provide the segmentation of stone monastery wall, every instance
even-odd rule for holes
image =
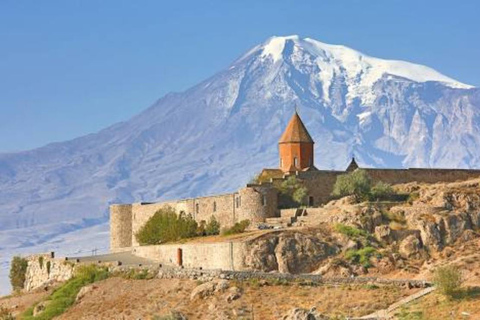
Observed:
[[[111,250],[116,251],[138,246],[135,235],[154,213],[160,209],[170,206],[178,213],[191,214],[198,223],[203,220],[207,221],[214,215],[223,227],[228,227],[239,221],[247,219],[253,222],[264,222],[266,218],[278,216],[278,208],[279,200],[277,188],[287,177],[281,178],[272,179],[270,183],[255,185],[249,185],[235,193],[165,202],[159,203],[139,203],[120,205],[114,205],[110,206],[111,218]],[[381,181],[392,184],[415,182],[431,183],[460,181],[480,177],[480,170],[444,169],[364,169],[374,182]],[[310,206],[319,206],[329,201],[337,176],[348,172],[342,171],[313,170],[295,173],[308,190],[308,202]]]
[[[255,186],[241,189],[235,193],[221,195],[155,203],[139,203],[120,205],[112,205],[110,208],[110,248],[114,251],[119,251],[123,248],[128,248],[139,245],[136,240],[135,235],[146,222],[160,209],[168,207],[172,208],[178,213],[191,214],[198,223],[203,220],[207,222],[213,215],[220,223],[222,228],[231,226],[237,222],[248,219],[254,222],[263,222],[267,218],[276,216],[277,212],[277,194],[276,190],[270,187]]]

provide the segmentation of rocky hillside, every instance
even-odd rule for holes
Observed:
[[[402,277],[412,279],[429,279],[434,268],[440,264],[453,263],[460,266],[470,283],[480,284],[480,186],[480,179],[446,184],[421,184],[413,183],[394,186],[398,193],[410,194],[405,202],[367,202],[354,205],[348,197],[330,203],[321,208],[307,209],[307,216],[299,218],[292,228],[261,235],[247,242],[247,251],[244,263],[246,267],[267,272],[275,271],[293,273],[318,273],[327,276],[359,276],[372,275],[386,277]]]

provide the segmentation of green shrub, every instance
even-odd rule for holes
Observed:
[[[20,290],[24,288],[24,286],[26,274],[28,264],[27,260],[18,256],[14,256],[12,260],[11,265],[10,272],[9,276],[11,285],[14,290]]]
[[[157,211],[135,235],[138,242],[142,245],[153,245],[172,241],[176,241],[181,239],[195,237],[197,234],[198,225],[191,215],[179,214],[178,216],[173,208],[167,207]]]
[[[227,236],[225,235],[230,235],[234,234],[243,233],[250,224],[250,221],[248,220],[242,220],[242,221],[235,223],[231,228],[223,229],[222,231],[222,235]]]
[[[279,189],[282,194],[287,196],[291,199],[298,205],[303,205],[308,195],[308,189],[304,186],[302,184],[294,175],[290,175],[285,181],[283,181]]]
[[[44,263],[44,258],[43,256],[39,256],[38,260],[40,268],[41,269],[43,269]]]
[[[352,249],[348,250],[345,254],[345,258],[351,262],[351,263],[360,264],[367,268],[371,266],[370,262],[370,258],[378,251],[374,248],[368,246],[361,249],[356,250]]]
[[[206,235],[218,235],[220,232],[220,224],[216,218],[215,216],[211,216],[211,217],[205,229],[206,233]]]
[[[382,182],[378,182],[376,185],[371,188],[370,195],[370,199],[374,201],[377,200],[383,200],[392,199],[392,197],[396,195],[395,191],[393,189],[390,184]]]
[[[341,197],[350,195],[354,196],[356,201],[359,202],[365,200],[367,200],[370,194],[371,186],[371,180],[365,170],[358,169],[350,173],[341,175],[338,176],[333,189],[332,195],[337,197]]]
[[[305,200],[308,195],[308,190],[307,188],[303,186],[298,188],[293,192],[292,197],[294,201],[301,205],[303,205],[305,204]]]
[[[351,226],[346,225],[344,224],[338,223],[334,225],[334,230],[339,233],[343,234],[349,238],[354,239],[361,238],[359,237],[363,237],[365,238],[369,236],[369,234],[367,231]]]
[[[461,286],[463,281],[462,275],[459,269],[453,266],[448,266],[438,267],[435,271],[433,281],[441,293],[448,297],[453,297],[461,290]]]
[[[51,261],[47,261],[46,266],[48,276],[49,275],[51,270]]]
[[[66,311],[74,302],[78,293],[83,286],[108,278],[109,274],[107,269],[98,267],[94,265],[88,265],[84,266],[81,266],[76,270],[75,275],[52,293],[47,299],[51,303],[47,304],[43,312],[37,316],[33,318],[33,308],[28,309],[22,316],[21,319],[28,320],[50,320]]]

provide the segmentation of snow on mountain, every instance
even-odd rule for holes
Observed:
[[[6,262],[12,254],[51,249],[76,252],[107,247],[108,204],[196,196],[233,191],[245,183],[262,168],[277,166],[277,141],[296,105],[316,144],[316,166],[325,169],[344,169],[353,153],[363,166],[394,167],[480,167],[480,90],[454,80],[430,68],[405,62],[373,58],[346,47],[325,44],[311,39],[291,36],[270,38],[264,43],[253,48],[224,70],[184,92],[168,94],[143,112],[128,121],[114,125],[99,132],[66,142],[52,144],[30,151],[0,155],[0,253],[5,274]]]

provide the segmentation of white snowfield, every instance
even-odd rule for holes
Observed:
[[[277,142],[296,105],[316,144],[316,166],[323,169],[345,169],[353,154],[362,166],[393,167],[429,167],[480,168],[480,90],[449,78],[430,68],[405,62],[384,60],[370,57],[343,46],[329,45],[310,39],[292,36],[272,38],[253,48],[231,65],[185,92],[168,94],[142,113],[123,123],[119,123],[94,134],[24,152],[0,155],[0,235],[1,293],[7,293],[6,280],[9,258],[14,254],[40,251],[89,252],[96,247],[106,249],[108,245],[108,204],[125,203],[207,195],[237,190],[264,167],[278,167]]]
[[[404,61],[379,59],[369,56],[345,46],[328,44],[309,38],[301,39],[297,35],[283,37],[272,37],[262,45],[258,46],[241,59],[247,58],[253,54],[260,52],[263,58],[271,57],[275,63],[282,61],[285,51],[285,45],[290,42],[293,46],[293,52],[291,57],[298,60],[308,53],[312,59],[302,61],[303,65],[318,66],[317,72],[318,80],[322,82],[323,92],[327,94],[335,76],[342,75],[349,90],[347,97],[350,101],[357,97],[361,98],[363,104],[373,104],[375,97],[373,90],[373,84],[385,75],[391,75],[417,82],[437,81],[449,87],[454,88],[469,89],[474,87],[450,78],[429,67]],[[329,100],[328,93],[325,98]]]

